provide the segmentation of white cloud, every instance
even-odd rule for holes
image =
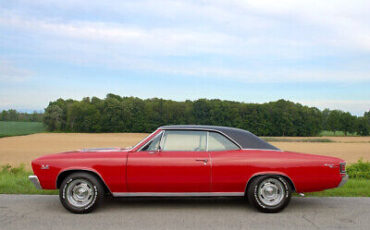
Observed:
[[[115,69],[127,69],[141,71],[148,71],[178,75],[223,78],[246,82],[368,82],[370,78],[369,68],[364,64],[353,69],[350,63],[329,67],[324,64],[312,65],[316,58],[329,57],[346,58],[347,54],[359,53],[369,55],[370,47],[370,17],[368,13],[370,6],[367,1],[350,1],[339,0],[317,1],[273,0],[241,1],[237,0],[189,1],[152,0],[136,1],[109,1],[92,0],[88,1],[78,0],[55,1],[51,0],[37,1],[14,1],[17,7],[0,9],[0,28],[6,28],[21,35],[26,34],[34,43],[26,48],[48,60],[61,60],[68,63],[105,67]],[[83,15],[76,13],[75,9],[82,9]],[[302,68],[307,63],[310,67]]]
[[[162,55],[171,54],[200,53],[204,52],[209,53],[228,53],[225,45],[240,43],[244,42],[239,38],[227,34],[209,31],[207,32],[177,28],[158,28],[146,29],[141,27],[115,23],[93,22],[84,22],[78,21],[70,22],[44,21],[37,19],[28,19],[17,16],[0,16],[0,24],[16,29],[48,36],[56,36],[63,40],[68,39],[75,39],[81,42],[100,42],[107,45],[115,44],[121,45],[121,49],[129,50],[134,49],[153,54]]]
[[[345,46],[344,49],[364,49],[370,52],[370,14],[368,13],[370,9],[370,2],[365,0],[357,0],[353,1],[343,0],[327,0],[323,1],[319,0],[309,0],[305,1],[287,0],[276,1],[272,0],[261,0],[257,1],[234,1],[246,8],[251,8],[270,15],[275,15],[287,17],[291,20],[295,20],[303,25],[309,25],[313,28],[322,28],[322,29],[327,37],[323,37],[322,41],[328,45],[337,46]]]
[[[30,79],[31,73],[29,70],[27,70],[20,68],[16,67],[14,64],[7,60],[3,59],[0,58],[0,82],[17,82],[15,83],[23,82]]]

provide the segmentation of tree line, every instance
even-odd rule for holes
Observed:
[[[13,109],[8,109],[10,110],[5,110],[1,111],[0,116],[0,121],[25,121],[42,122],[43,120],[43,113],[40,113],[35,111],[32,113],[25,113],[19,112]]]
[[[199,99],[194,101],[188,100],[181,102],[157,98],[147,99],[142,99],[135,97],[123,97],[109,93],[104,99],[87,97],[79,101],[70,99],[66,100],[60,99],[50,102],[44,113],[43,120],[47,127],[51,131],[80,132],[151,132],[160,126],[171,124],[193,124],[216,125],[236,127],[248,130],[260,136],[317,136],[322,130],[343,131],[347,134],[355,132],[361,135],[369,135],[370,127],[370,112],[365,113],[363,117],[354,116],[347,112],[326,109],[322,111],[314,107],[310,107],[284,100],[260,104],[211,99]]]

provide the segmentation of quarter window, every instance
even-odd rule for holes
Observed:
[[[163,136],[163,140],[161,146],[163,151],[206,151],[206,144],[207,132],[203,131],[182,131],[166,130]]]
[[[214,132],[209,132],[208,141],[208,151],[216,151],[235,150],[240,149],[239,147],[227,138],[224,136],[218,133]]]
[[[161,139],[162,133],[158,134],[155,138],[154,136],[153,140],[149,141],[149,143],[148,143],[139,151],[158,151],[159,147],[159,144]]]

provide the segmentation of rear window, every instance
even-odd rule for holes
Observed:
[[[218,151],[235,150],[240,149],[239,147],[227,138],[224,136],[218,133],[214,132],[209,132],[208,139],[208,151]]]

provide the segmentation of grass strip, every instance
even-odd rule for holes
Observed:
[[[28,180],[28,176],[34,174],[30,171],[25,171],[23,164],[19,167],[13,168],[9,165],[1,166],[0,177],[0,194],[58,194],[57,190],[40,190],[36,189],[34,185]]]
[[[308,197],[360,197],[370,197],[370,180],[366,179],[349,179],[346,184],[341,187],[312,193],[306,193],[304,194]]]

